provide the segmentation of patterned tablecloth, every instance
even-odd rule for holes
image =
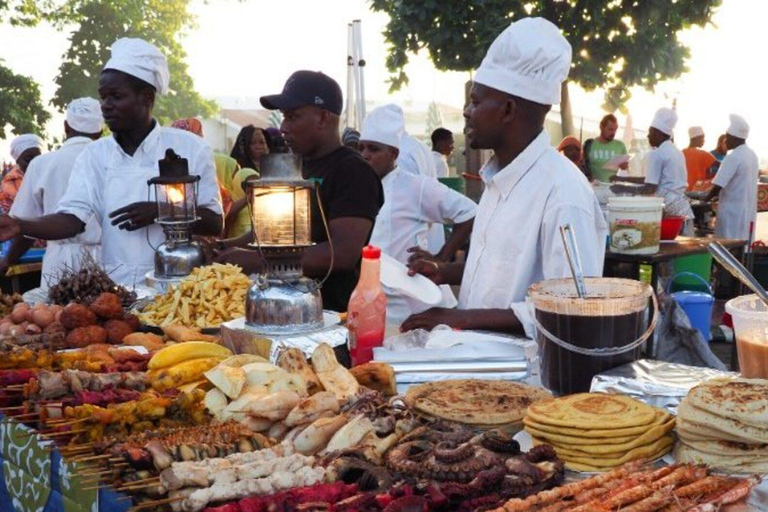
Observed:
[[[25,425],[9,420],[0,414],[0,465],[2,465],[3,478],[0,484],[0,512],[125,512],[132,506],[129,499],[120,500],[124,495],[108,490],[85,490],[80,478],[74,473],[77,468],[76,464],[64,462],[58,450],[47,448],[52,443],[42,440],[36,435],[31,435],[34,431]]]

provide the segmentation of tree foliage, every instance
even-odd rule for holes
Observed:
[[[194,116],[210,117],[217,110],[214,103],[201,97],[194,89],[194,85],[184,61],[186,55],[178,38],[194,25],[194,19],[187,9],[190,0],[69,0],[66,9],[51,14],[58,24],[75,23],[79,26],[70,36],[70,46],[64,56],[56,82],[58,88],[52,102],[61,110],[73,99],[83,96],[97,96],[98,78],[100,72],[110,55],[110,44],[122,37],[140,37],[156,45],[167,56],[171,79],[171,90],[167,95],[159,96],[153,113],[163,125],[176,119]]]
[[[676,38],[679,31],[688,27],[706,25],[722,0],[411,0],[371,0],[372,10],[389,13],[391,19],[384,33],[386,41],[390,44],[387,66],[393,75],[390,80],[393,91],[409,81],[404,70],[411,54],[425,49],[439,70],[469,71],[478,67],[488,48],[497,35],[513,21],[528,16],[542,16],[560,27],[573,49],[573,62],[569,79],[589,91],[598,88],[606,89],[606,107],[609,112],[621,107],[630,97],[629,87],[638,86],[651,90],[659,81],[678,77],[687,70],[685,63],[691,52]]]
[[[16,134],[32,132],[40,134],[44,133],[43,126],[50,117],[49,113],[43,107],[39,88],[37,83],[29,77],[15,74],[12,70],[2,64],[0,59],[0,139],[6,138],[6,127],[9,123],[12,127],[11,131]]]

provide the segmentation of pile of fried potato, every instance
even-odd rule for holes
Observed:
[[[178,324],[189,327],[208,328],[218,327],[223,323],[245,315],[245,295],[251,284],[249,278],[241,272],[240,266],[228,264],[215,264],[194,269],[191,274],[169,289],[165,294],[158,296],[137,315],[145,325],[164,326],[171,324]]]

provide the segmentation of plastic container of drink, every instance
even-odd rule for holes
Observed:
[[[382,346],[384,337],[386,321],[386,308],[387,300],[380,282],[380,265],[381,249],[370,245],[363,248],[361,269],[359,281],[350,298],[348,307],[347,326],[349,330],[349,346],[353,366],[362,364],[373,360],[373,348]]]
[[[725,306],[726,312],[730,314],[732,318],[737,347],[738,358],[741,375],[746,378],[768,378],[768,307],[754,294],[735,298],[727,302]]]

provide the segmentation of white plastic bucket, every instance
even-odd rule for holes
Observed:
[[[659,251],[660,232],[663,207],[663,198],[650,196],[637,196],[633,197],[613,197],[608,200],[608,212],[610,231],[610,251],[615,253],[632,254],[653,254]]]

